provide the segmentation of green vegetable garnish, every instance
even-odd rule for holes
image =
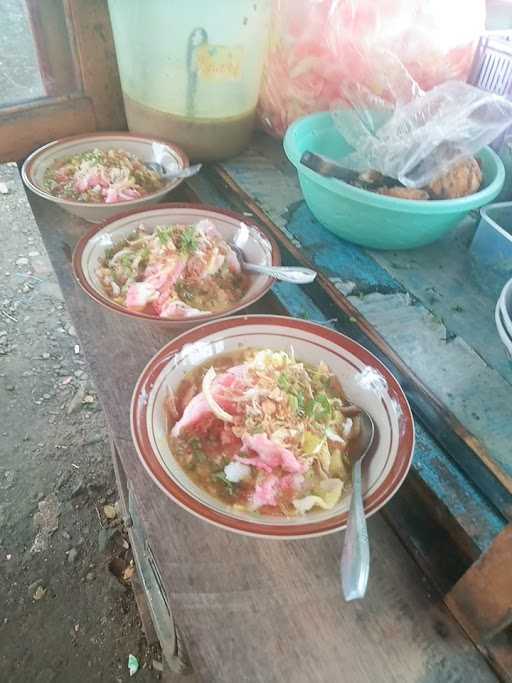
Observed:
[[[305,412],[306,416],[322,422],[328,421],[331,415],[331,406],[328,398],[325,394],[321,393],[313,399],[308,400],[305,406]]]
[[[190,303],[193,299],[193,293],[182,283],[177,282],[176,286],[176,290],[180,298],[184,301]]]
[[[296,414],[299,412],[299,405],[297,397],[291,394],[288,394],[288,402],[291,410]]]
[[[277,381],[278,387],[285,391],[289,391],[290,383],[288,377],[285,373],[280,373],[280,374]]]
[[[171,238],[171,229],[169,228],[163,228],[157,227],[156,230],[157,236],[160,242],[163,246],[166,246]]]
[[[297,391],[296,396],[298,402],[298,406],[299,412],[304,412],[305,406],[305,398],[303,393],[302,392],[298,392]]]
[[[235,495],[236,489],[236,484],[227,479],[223,470],[218,472],[214,473],[213,477],[221,482],[225,486],[227,490],[229,495],[231,496]]]
[[[123,267],[126,268],[131,268],[131,266],[136,255],[132,253],[128,253],[123,255],[120,260]]]
[[[317,396],[317,402],[321,405],[323,414],[327,417],[330,417],[331,413],[331,405],[329,399],[325,393],[322,393]]]
[[[288,401],[291,408],[296,414],[304,413],[304,407],[305,399],[304,394],[295,387],[291,385],[289,377],[286,373],[282,372],[279,376],[277,382],[279,388],[288,393]]]
[[[313,417],[315,402],[313,399],[310,399],[306,402],[305,407],[305,415],[308,417]]]
[[[200,440],[197,438],[192,438],[189,442],[190,447],[191,447],[194,460],[195,463],[201,463],[206,461],[206,457],[202,449]]]
[[[193,226],[189,226],[182,231],[180,238],[180,242],[179,251],[183,254],[192,254],[197,250],[199,238]]]

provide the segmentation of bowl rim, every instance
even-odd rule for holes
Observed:
[[[499,337],[501,341],[511,356],[512,354],[512,337],[508,333],[508,331],[505,326],[503,318],[503,313],[501,309],[501,298],[499,298],[495,308],[495,322]]]
[[[279,247],[275,239],[258,225],[236,212],[206,204],[186,203],[161,203],[143,208],[136,208],[113,216],[91,227],[79,240],[75,246],[72,256],[72,267],[74,275],[83,291],[96,302],[109,310],[114,311],[130,318],[148,321],[162,325],[176,324],[188,326],[195,323],[204,323],[221,318],[246,308],[262,298],[271,288],[275,278],[262,276],[262,284],[258,289],[247,301],[239,302],[227,309],[217,313],[190,316],[186,318],[170,317],[163,318],[136,311],[132,311],[112,301],[89,284],[82,268],[82,256],[88,242],[100,231],[112,224],[134,215],[173,209],[196,209],[205,210],[215,214],[221,214],[247,223],[271,244],[272,266],[279,266],[281,262],[281,256]]]
[[[472,195],[455,199],[433,200],[412,200],[386,196],[355,187],[341,180],[321,176],[301,163],[292,140],[297,130],[309,119],[330,120],[331,115],[330,111],[321,111],[301,117],[293,122],[287,129],[283,141],[283,146],[286,156],[296,169],[299,175],[303,175],[313,182],[332,192],[341,186],[349,196],[348,198],[361,201],[381,209],[390,209],[410,213],[421,213],[436,214],[451,213],[457,210],[469,211],[488,203],[497,196],[505,181],[505,169],[502,161],[496,152],[488,146],[484,146],[475,156],[479,157],[482,153],[493,162],[496,170],[495,176],[488,185]]]
[[[115,203],[97,202],[84,202],[56,197],[42,188],[33,181],[33,171],[38,162],[41,155],[54,147],[56,148],[63,144],[74,141],[78,142],[100,138],[111,139],[121,137],[137,140],[147,144],[155,142],[166,145],[172,151],[182,164],[182,168],[186,168],[190,165],[188,156],[179,146],[162,138],[144,135],[127,131],[110,131],[104,132],[100,131],[93,133],[85,133],[58,139],[43,145],[30,154],[22,165],[21,173],[23,181],[33,192],[46,199],[63,206],[90,209],[114,209],[119,206],[132,206],[136,203],[150,201],[164,195],[181,183],[183,179],[177,179],[166,182],[163,187],[156,191],[137,198]]]
[[[487,204],[480,209],[481,221],[485,221],[485,223],[478,223],[477,230],[481,227],[490,227],[508,242],[512,243],[512,233],[508,232],[494,220],[489,213],[495,210],[506,209],[510,209],[512,214],[512,202],[508,201],[509,202],[499,202]]]
[[[391,469],[383,483],[365,502],[365,514],[368,518],[389,501],[401,486],[411,466],[415,447],[415,427],[411,409],[404,392],[398,381],[386,366],[373,354],[360,344],[344,334],[319,324],[297,318],[272,315],[245,315],[209,322],[186,331],[165,344],[150,360],[141,373],[135,385],[130,406],[130,424],[133,443],[144,468],[156,485],[173,501],[197,517],[229,531],[257,537],[288,540],[315,537],[345,529],[349,511],[318,521],[306,521],[293,527],[277,524],[263,524],[255,520],[242,520],[213,509],[205,503],[193,497],[172,480],[160,463],[152,449],[147,428],[147,397],[158,377],[174,356],[187,344],[196,342],[211,334],[237,327],[256,325],[266,326],[279,324],[289,329],[307,331],[354,354],[364,362],[378,368],[386,380],[389,392],[399,405],[405,420],[405,428],[398,441],[398,450]]]
[[[510,294],[512,294],[512,279],[510,279],[504,286],[498,299],[497,307],[501,313],[502,322],[508,337],[510,337],[512,342],[512,311],[510,314],[507,305],[507,300],[506,302],[510,290]]]

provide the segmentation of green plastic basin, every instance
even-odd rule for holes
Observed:
[[[304,151],[321,154],[339,161],[352,150],[335,127],[329,112],[321,112],[297,120],[288,129],[284,139],[284,149],[288,158],[297,170],[300,184],[306,203],[317,220],[332,232],[346,240],[375,249],[408,249],[432,243],[456,227],[469,212],[492,202],[502,189],[505,178],[504,166],[497,154],[487,146],[477,154],[483,174],[483,185],[480,191],[467,197],[451,200],[423,201],[407,200],[384,196],[354,187],[337,179],[323,177],[301,164],[300,159]]]

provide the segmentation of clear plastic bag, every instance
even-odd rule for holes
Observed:
[[[462,82],[452,81],[441,84],[424,94],[404,68],[403,78],[399,79],[399,90],[394,89],[396,84],[389,83],[388,91],[393,93],[395,101],[393,105],[376,96],[358,83],[354,83],[345,90],[345,101],[333,108],[333,118],[342,135],[356,151],[343,159],[343,166],[360,171],[372,169],[398,180],[407,187],[423,188],[460,160],[475,154],[484,146],[499,136],[512,123],[512,102]]]
[[[316,111],[329,110],[334,101],[344,97],[345,91],[354,81],[377,97],[392,104],[403,99],[400,94],[403,88],[408,92],[410,81],[417,83],[421,90],[428,90],[447,80],[465,80],[470,70],[474,47],[485,26],[485,0],[349,0],[274,0],[273,24],[269,51],[263,77],[259,106],[260,119],[266,130],[281,137],[291,122],[300,116]]]

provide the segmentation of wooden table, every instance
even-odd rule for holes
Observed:
[[[463,471],[446,459],[429,432],[418,423],[418,446],[414,470],[392,504],[369,520],[373,566],[366,600],[346,605],[340,596],[339,565],[342,534],[304,541],[267,541],[235,535],[202,522],[169,501],[150,480],[139,462],[131,439],[128,408],[135,380],[152,355],[170,338],[167,332],[110,313],[89,300],[75,283],[70,264],[72,249],[87,225],[33,195],[29,199],[109,423],[117,479],[137,562],[167,660],[175,670],[186,671],[189,661],[197,679],[208,683],[345,681],[349,683],[444,683],[460,681],[496,682],[496,675],[443,602],[443,595],[504,528],[507,520],[478,490],[470,491]],[[253,310],[281,313],[286,310],[316,319],[339,318],[359,336],[364,319],[356,312],[353,319],[329,297],[329,290],[293,290],[281,284]],[[226,204],[226,194],[217,190],[231,181],[224,167],[213,167],[189,186],[188,195]],[[429,477],[438,477],[442,463],[445,479],[438,485],[448,493],[443,504],[428,506]],[[283,230],[285,260],[295,263],[303,257],[292,252],[298,238]],[[508,675],[498,657],[492,661],[503,679]],[[257,203],[248,207],[264,224],[269,212],[262,218]],[[255,196],[266,186],[261,177],[255,188]],[[23,220],[32,220],[27,206],[23,205]],[[250,154],[238,161],[247,171]],[[247,199],[236,187],[239,204]],[[17,170],[12,165],[4,171],[14,176]],[[18,177],[15,192],[24,192]],[[463,509],[453,510],[464,499]],[[490,649],[479,646],[489,656]]]

